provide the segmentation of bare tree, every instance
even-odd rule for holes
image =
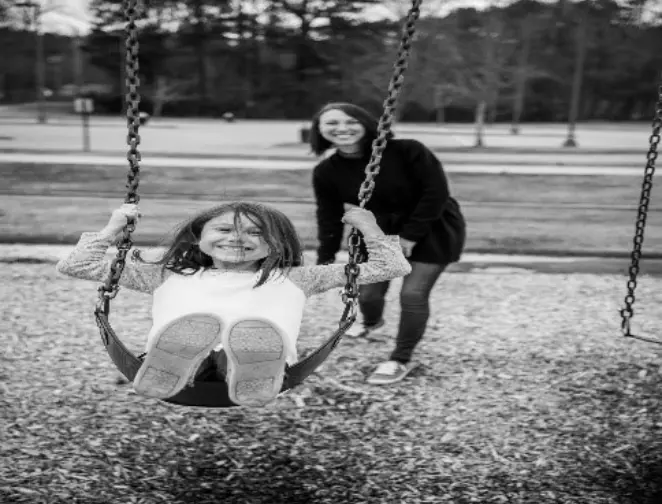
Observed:
[[[488,108],[497,106],[496,101],[500,90],[511,86],[510,70],[507,63],[514,48],[513,41],[506,36],[503,22],[497,10],[493,9],[487,13],[487,21],[471,28],[472,34],[464,36],[464,40],[457,43],[458,50],[455,57],[456,61],[453,70],[453,81],[455,94],[475,104],[475,147],[482,147],[484,127]]]
[[[311,71],[315,71],[312,63],[317,56],[310,39],[316,32],[315,24],[327,22],[334,16],[355,15],[361,13],[368,4],[378,3],[378,0],[365,0],[358,2],[351,0],[271,0],[271,12],[277,17],[281,17],[280,21],[290,21],[282,24],[282,28],[287,24],[287,30],[290,34],[288,45],[293,48],[294,56],[293,71],[296,83],[295,92],[295,99],[298,104],[305,104],[308,100],[306,85]],[[297,28],[291,29],[292,24]]]
[[[47,116],[45,106],[45,68],[43,38],[42,27],[42,15],[49,10],[55,8],[51,2],[44,8],[40,2],[32,1],[23,1],[12,4],[16,7],[25,9],[25,26],[34,33],[35,45],[35,65],[36,87],[35,93],[36,97],[37,113],[37,119],[39,123],[47,123]]]
[[[527,16],[522,24],[520,29],[521,39],[521,47],[519,52],[516,73],[516,83],[513,104],[513,110],[511,128],[511,134],[519,134],[519,126],[524,107],[527,78],[527,68],[531,43],[531,36],[533,29],[533,16]]]
[[[563,145],[565,147],[577,147],[577,142],[575,136],[575,131],[579,110],[579,106],[587,47],[587,31],[589,28],[587,21],[587,13],[584,9],[580,8],[579,19],[575,28],[575,58],[574,71],[571,94],[571,99],[568,123],[568,130],[567,137]]]
[[[151,95],[153,106],[153,117],[160,117],[164,106],[168,103],[183,98],[190,95],[191,90],[195,88],[196,80],[192,79],[183,80],[171,78],[164,75],[159,75],[156,78]]]

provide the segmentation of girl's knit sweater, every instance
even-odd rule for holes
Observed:
[[[212,269],[202,269],[190,274],[177,274],[160,265],[142,262],[129,255],[119,283],[122,287],[153,295],[152,327],[147,337],[146,351],[160,329],[177,317],[193,313],[212,313],[220,318],[226,331],[238,320],[254,320],[265,321],[275,325],[287,336],[287,363],[292,364],[297,361],[296,344],[301,324],[306,297],[346,285],[345,264],[332,264],[320,266],[302,266],[293,268],[287,276],[273,274],[264,285],[254,287],[261,272],[218,272]],[[58,272],[75,278],[100,282],[107,278],[111,261],[106,255],[112,241],[96,233],[83,233],[78,243],[68,256],[55,266]],[[365,237],[370,260],[359,265],[358,284],[370,284],[401,277],[411,272],[411,266],[402,253],[398,236]]]

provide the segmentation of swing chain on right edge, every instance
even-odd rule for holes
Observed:
[[[415,32],[415,24],[420,15],[421,0],[412,0],[412,6],[408,13],[399,48],[393,74],[389,83],[388,94],[384,104],[384,110],[379,120],[377,138],[373,141],[371,158],[365,170],[366,177],[359,190],[359,205],[362,209],[370,199],[375,185],[374,179],[379,174],[381,157],[384,151],[391,128],[398,97],[404,82],[404,73],[407,68],[411,47]],[[348,315],[354,316],[356,312],[356,304],[358,296],[358,288],[357,281],[360,270],[358,266],[362,240],[357,230],[352,228],[349,235],[348,242],[349,261],[345,268],[347,280],[342,296],[342,301],[347,305],[341,320],[341,325]]]
[[[644,233],[655,171],[655,164],[658,154],[657,149],[661,138],[660,133],[662,126],[662,74],[658,90],[658,95],[653,122],[653,130],[650,140],[650,146],[647,156],[647,161],[636,223],[633,250],[631,254],[631,264],[629,268],[629,279],[627,283],[628,293],[625,298],[625,307],[620,312],[622,319],[622,331],[624,336],[662,345],[662,340],[644,337],[631,334],[631,325],[630,320],[634,314],[635,290],[637,286],[637,278],[640,269],[639,264],[642,254],[642,247],[644,239]]]
[[[123,0],[123,8],[127,22],[126,31],[126,83],[127,87],[126,100],[126,109],[128,133],[127,137],[129,169],[127,175],[127,192],[124,203],[138,204],[140,197],[137,192],[140,180],[140,165],[141,157],[138,147],[140,140],[139,130],[140,122],[140,116],[139,107],[141,99],[139,91],[139,45],[137,33],[136,21],[142,10],[142,0]],[[124,268],[127,254],[133,245],[131,235],[135,230],[135,221],[129,221],[124,229],[122,237],[117,246],[118,251],[110,266],[109,274],[104,284],[99,287],[99,308],[104,307],[104,311],[108,311],[108,302],[116,296],[119,289],[119,281]]]

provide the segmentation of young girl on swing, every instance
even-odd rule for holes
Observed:
[[[153,295],[152,327],[147,336],[145,359],[134,380],[134,388],[138,393],[160,399],[173,397],[213,365],[227,382],[230,400],[239,405],[261,406],[271,402],[281,390],[286,364],[291,365],[297,361],[296,345],[306,297],[346,285],[345,266],[340,264],[303,266],[302,247],[292,222],[282,213],[265,205],[242,202],[224,204],[198,214],[183,224],[175,234],[171,244],[160,259],[149,263],[137,250],[127,260],[119,284],[127,288]],[[371,211],[352,207],[342,216],[342,222],[358,229],[363,234],[370,260],[359,265],[358,284],[372,284],[407,275],[412,269],[402,252],[398,236],[385,236]],[[111,261],[105,257],[107,251],[129,221],[141,218],[136,204],[125,204],[113,212],[108,224],[98,233],[84,232],[72,252],[55,266],[58,272],[72,277],[100,282],[107,278]]]

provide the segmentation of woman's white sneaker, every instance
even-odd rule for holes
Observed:
[[[403,364],[397,361],[389,360],[378,365],[376,369],[367,380],[367,383],[377,385],[386,385],[398,382],[404,379],[416,366],[416,364],[409,363],[407,364]]]

